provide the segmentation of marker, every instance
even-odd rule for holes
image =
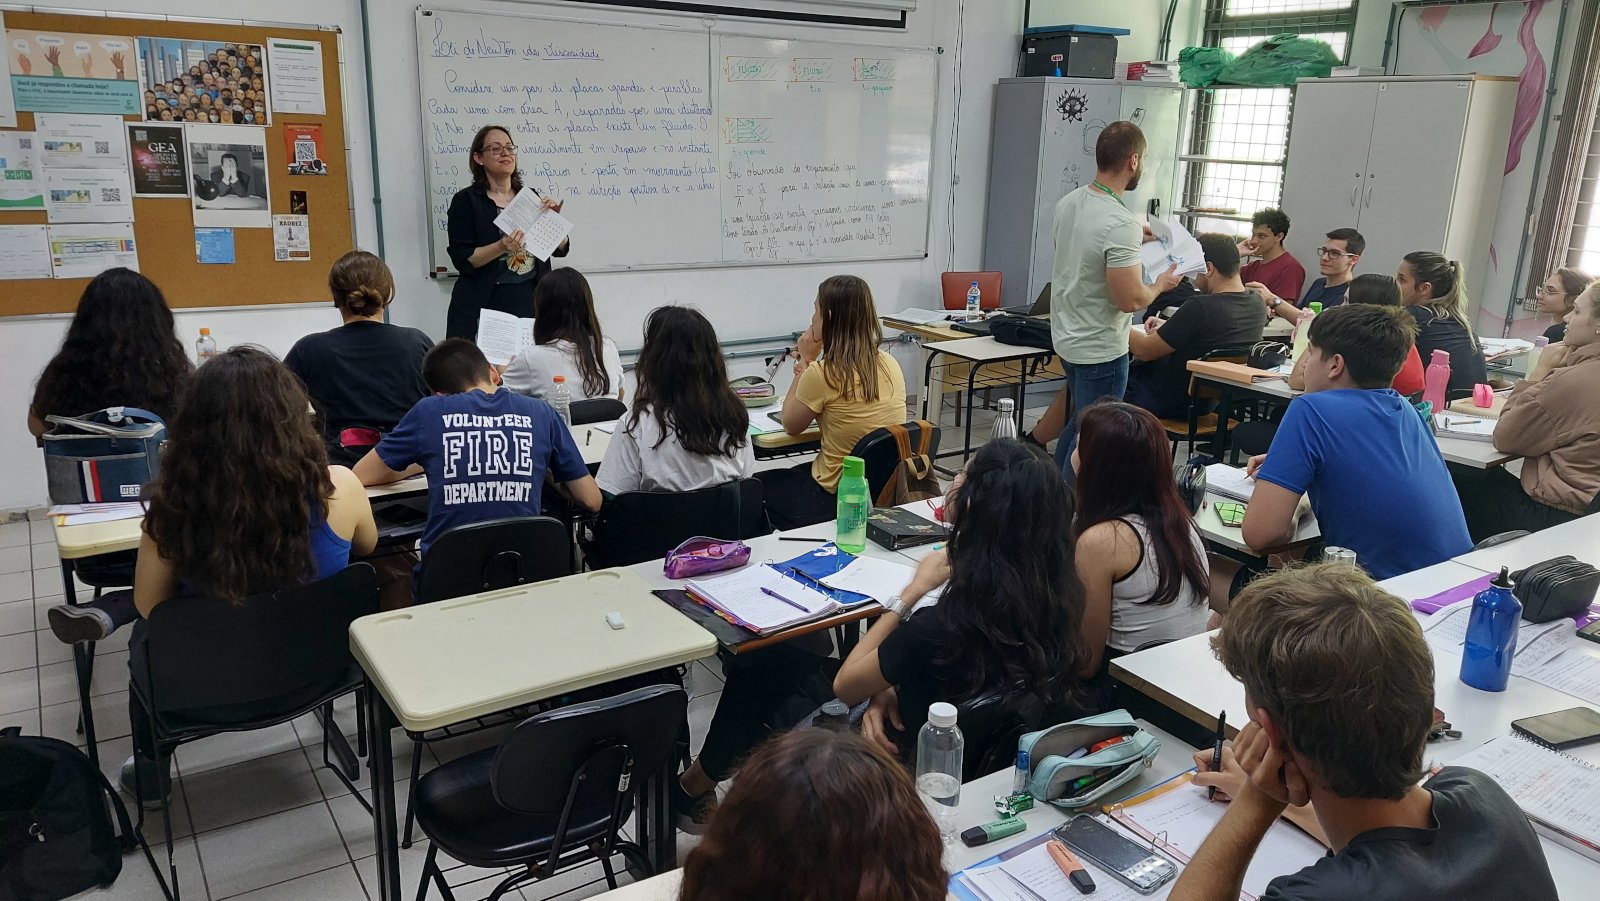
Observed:
[[[802,605],[765,586],[761,586],[761,592],[786,604],[803,613],[808,613],[812,612]]]
[[[1219,715],[1211,767],[1211,772],[1219,772],[1220,768],[1226,727],[1225,719],[1226,713],[1224,709]],[[1208,800],[1214,799],[1216,788],[1212,786],[1207,789]]]
[[[1102,741],[1089,747],[1087,753],[1092,754],[1096,753],[1106,748],[1131,740],[1131,736],[1123,735]]]
[[[1021,817],[1009,816],[992,822],[969,828],[961,833],[962,842],[969,847],[975,847],[1020,833],[1027,827],[1025,821]]]
[[[1057,839],[1052,839],[1046,843],[1047,850],[1053,860],[1081,894],[1090,894],[1096,890],[1096,886],[1091,875],[1065,844]]]

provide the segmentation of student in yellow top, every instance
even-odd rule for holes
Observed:
[[[764,485],[766,505],[774,523],[781,530],[823,522],[835,516],[835,494],[844,458],[861,438],[877,428],[903,423],[906,418],[906,388],[898,362],[880,348],[882,331],[868,284],[858,276],[842,275],[828,278],[819,286],[812,323],[800,339],[793,379],[782,406],[782,426],[789,435],[800,435],[815,423],[821,433],[821,449],[812,463],[793,468],[757,472]]]

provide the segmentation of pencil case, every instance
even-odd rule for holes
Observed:
[[[666,555],[663,567],[665,577],[675,580],[687,579],[742,567],[750,561],[751,549],[744,542],[736,540],[723,540],[706,537],[695,537],[686,540]]]
[[[1072,810],[1092,806],[1137,776],[1140,770],[1152,766],[1160,748],[1160,739],[1142,729],[1126,710],[1116,710],[1025,734],[1019,740],[1018,751],[1028,753],[1031,768],[1026,788],[1034,798],[1064,809]],[[1114,739],[1124,739],[1091,751],[1097,745]],[[1082,756],[1074,756],[1079,749],[1086,751]]]
[[[1569,555],[1562,555],[1536,564],[1512,574],[1514,596],[1523,604],[1523,619],[1532,623],[1543,623],[1566,617],[1575,617],[1587,611],[1600,589],[1600,570]]]

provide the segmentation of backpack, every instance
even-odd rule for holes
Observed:
[[[138,501],[143,496],[145,486],[155,481],[167,433],[164,421],[154,413],[134,407],[111,407],[79,417],[51,415],[45,419],[53,428],[42,437],[49,496],[53,504],[70,504]]]
[[[990,334],[1000,343],[1015,346],[1033,347],[1045,350],[1052,350],[1049,321],[1027,316],[1021,316],[1010,314],[1001,314],[989,317]]]
[[[909,432],[905,425],[897,424],[884,427],[897,441],[898,461],[890,478],[874,501],[876,507],[892,507],[916,501],[942,497],[943,490],[934,472],[930,451],[934,430],[932,423],[919,419],[919,442],[915,451],[911,448]]]
[[[0,730],[0,899],[24,901],[54,901],[97,886],[111,886],[122,870],[122,853],[143,845],[118,794],[83,752],[69,743],[51,738],[21,735],[16,727]]]

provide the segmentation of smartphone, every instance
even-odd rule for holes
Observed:
[[[1511,723],[1513,730],[1555,750],[1564,750],[1600,741],[1600,713],[1589,707],[1574,707],[1562,711],[1515,720]]]
[[[1174,864],[1151,849],[1125,836],[1092,815],[1079,814],[1055,830],[1054,834],[1075,852],[1091,861],[1140,894],[1150,894],[1176,877],[1177,869]]]
[[[1244,521],[1247,505],[1242,503],[1223,502],[1212,505],[1219,519],[1225,526],[1234,527],[1240,527]]]

